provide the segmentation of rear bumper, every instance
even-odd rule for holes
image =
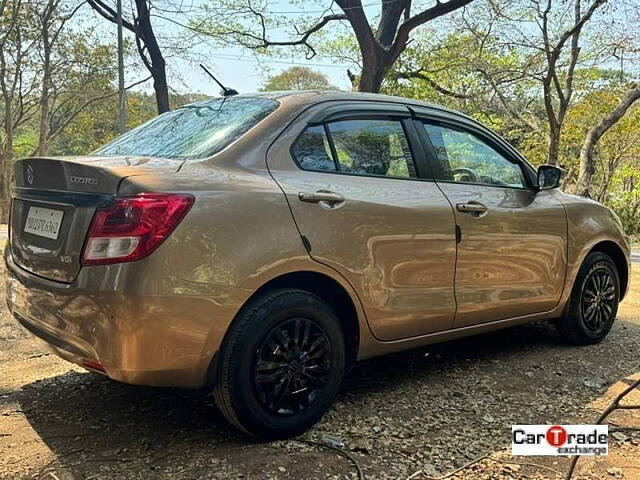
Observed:
[[[83,268],[73,284],[65,284],[41,278],[16,265],[8,251],[4,253],[7,270],[6,295],[8,308],[19,323],[35,336],[42,340],[61,358],[81,365],[86,360],[102,364],[106,375],[115,380],[133,384],[157,386],[198,387],[206,383],[209,366],[244,295],[239,289],[211,285],[179,288],[180,279],[168,279],[171,289],[156,277],[149,282],[129,278],[130,264]],[[137,262],[136,272],[142,266]]]

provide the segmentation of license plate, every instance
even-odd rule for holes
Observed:
[[[64,212],[62,211],[38,207],[30,207],[25,224],[24,231],[31,234],[55,240],[58,238],[60,228]]]

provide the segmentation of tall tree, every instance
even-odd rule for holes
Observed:
[[[268,36],[269,27],[274,20],[269,15],[270,3],[265,1],[259,6],[249,0],[240,0],[223,15],[218,14],[221,9],[213,7],[214,13],[191,23],[191,28],[214,37],[228,44],[239,44],[251,49],[262,52],[269,48],[297,46],[304,49],[308,58],[312,58],[317,52],[311,41],[311,37],[325,28],[328,24],[339,21],[346,21],[358,45],[362,66],[360,75],[349,74],[355,89],[365,92],[379,92],[383,81],[390,70],[411,41],[411,37],[415,29],[467,5],[474,0],[435,0],[435,4],[427,8],[421,8],[414,12],[412,0],[381,0],[379,16],[374,23],[369,19],[361,0],[334,0],[343,13],[332,12],[332,3],[320,19],[302,28],[295,24],[295,33],[291,38],[284,40],[276,40]]]
[[[18,22],[19,8],[19,1],[10,3],[9,0],[0,0],[0,21],[4,27],[0,33],[0,90],[2,94],[3,106],[2,104],[3,115],[2,119],[3,133],[0,144],[0,223],[6,223],[8,216],[7,210],[10,175],[10,168],[12,160],[13,132],[13,111],[12,99],[17,79],[12,78],[11,70],[8,64],[6,49],[15,33]]]
[[[74,16],[83,4],[79,3],[74,7],[69,9],[62,5],[62,0],[47,0],[40,6],[41,10],[38,16],[40,37],[39,39],[42,64],[42,75],[40,99],[40,121],[38,146],[35,152],[39,155],[47,155],[48,147],[50,120],[50,109],[51,103],[50,92],[52,85],[53,77],[56,73],[56,69],[62,67],[69,68],[66,59],[60,59],[56,62],[54,51],[67,22]]]
[[[585,196],[591,196],[592,179],[596,171],[596,165],[594,155],[595,148],[601,137],[621,119],[622,119],[632,105],[640,99],[640,85],[636,85],[631,87],[615,108],[588,131],[580,152],[580,170],[577,182],[574,188],[574,194]]]
[[[9,215],[8,211],[10,194],[10,185],[12,174],[14,135],[19,126],[32,119],[37,110],[36,92],[39,78],[28,73],[29,67],[33,66],[38,34],[33,21],[36,12],[31,3],[23,0],[0,0],[0,23],[3,27],[0,31],[0,93],[2,98],[0,124],[0,223],[6,222]]]
[[[170,106],[166,70],[166,63],[151,21],[151,2],[147,0],[135,0],[136,11],[131,21],[123,18],[123,27],[134,34],[139,55],[145,67],[152,75],[158,113],[163,113],[170,110]],[[117,24],[117,17],[115,9],[103,0],[88,0],[88,2],[95,11],[103,17],[113,23]]]
[[[546,60],[546,72],[542,78],[544,101],[549,127],[549,141],[548,164],[557,165],[559,160],[560,139],[566,116],[574,91],[575,70],[581,53],[580,38],[584,26],[592,17],[595,11],[605,4],[608,0],[593,0],[590,6],[583,13],[581,0],[574,0],[574,7],[573,24],[561,33],[557,39],[552,38],[550,23],[550,17],[553,1],[546,0],[546,5],[543,10],[538,9],[538,15]],[[558,67],[562,54],[568,44],[570,45],[568,63],[565,69]]]
[[[575,96],[577,71],[586,58],[582,43],[586,26],[593,22],[594,14],[606,4],[608,0],[534,0],[524,3],[507,0],[493,0],[491,8],[477,14],[463,15],[461,27],[476,37],[475,57],[470,59],[469,68],[475,69],[491,83],[506,112],[511,116],[530,126],[532,130],[537,129],[537,122],[531,123],[532,115],[514,107],[509,97],[510,81],[505,87],[500,80],[507,73],[512,79],[535,80],[540,87],[545,116],[544,127],[547,132],[547,163],[557,165],[559,161],[560,141],[567,113]],[[486,46],[497,38],[507,54],[509,50],[518,52],[522,60],[520,66],[512,66],[506,71],[494,68],[487,60]]]

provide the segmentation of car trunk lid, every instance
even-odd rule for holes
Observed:
[[[87,233],[96,209],[110,203],[124,177],[160,172],[164,173],[177,172],[182,164],[182,160],[161,159],[146,157],[38,157],[17,160],[14,169],[15,189],[12,202],[10,243],[12,256],[18,265],[34,274],[53,280],[69,283],[75,279],[81,267],[81,255]]]

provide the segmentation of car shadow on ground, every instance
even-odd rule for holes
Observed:
[[[609,385],[639,370],[635,356],[640,325],[619,318],[609,337],[598,346],[572,347],[563,344],[546,324],[524,326],[378,358],[358,363],[346,378],[335,407],[305,438],[322,439],[327,433],[340,438],[374,478],[381,478],[384,471],[392,478],[428,464],[443,472],[485,453],[508,446],[510,428],[513,423],[565,423],[594,416],[584,408],[603,393]],[[70,372],[26,385],[14,394],[32,428],[58,458],[40,470],[41,475],[54,467],[58,480],[96,478],[172,478],[267,478],[271,475],[294,478],[326,478],[327,471],[342,476],[353,467],[329,453],[293,442],[262,443],[247,438],[229,426],[215,407],[208,391],[153,388],[119,384],[97,374]],[[393,459],[402,458],[405,466],[397,466]]]

